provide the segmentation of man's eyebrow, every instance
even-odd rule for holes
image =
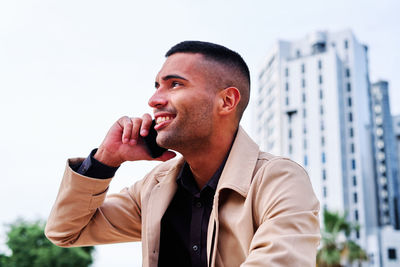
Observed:
[[[179,75],[171,74],[172,75],[167,75],[163,77],[162,76],[162,80],[166,81],[172,79],[179,79],[187,81],[189,80]],[[156,80],[155,84],[155,88],[158,88],[160,85]]]
[[[171,74],[173,75],[167,75],[161,78],[165,81],[171,79],[179,79],[183,80],[188,81],[187,79],[179,75]]]

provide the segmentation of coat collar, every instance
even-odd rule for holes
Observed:
[[[176,179],[180,172],[182,167],[185,162],[184,158],[183,157],[179,157],[181,158],[176,159],[172,167],[164,171],[157,173],[156,172],[155,179],[160,183],[176,183]]]
[[[240,125],[229,155],[219,180],[217,190],[218,191],[224,188],[229,188],[236,191],[245,197],[250,187],[253,174],[257,162],[259,151],[259,147],[246,133]],[[159,183],[176,183],[177,176],[185,161],[182,156],[181,158],[177,159],[173,167],[164,172],[161,172],[155,177]]]
[[[217,192],[224,188],[228,188],[236,191],[242,195],[242,196],[246,197],[251,184],[252,179],[254,170],[255,169],[259,153],[259,147],[247,134],[242,127],[239,127],[238,132],[221,176],[217,188]]]

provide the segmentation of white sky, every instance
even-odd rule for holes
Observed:
[[[0,168],[1,176],[0,199],[1,211],[0,224],[10,223],[18,217],[30,219],[46,218],[54,201],[67,158],[78,156],[86,157],[91,149],[98,146],[112,123],[123,114],[133,116],[152,111],[147,106],[147,101],[153,92],[154,78],[164,59],[163,55],[173,45],[183,40],[204,40],[222,44],[239,52],[247,62],[254,78],[268,50],[277,39],[298,39],[315,30],[328,30],[335,31],[351,28],[359,41],[369,46],[371,80],[385,79],[390,82],[392,112],[400,114],[400,107],[397,103],[400,98],[400,36],[399,1],[346,0],[326,1],[311,0],[295,1],[241,1],[237,0],[223,1],[182,1],[81,1],[52,1],[48,0],[26,1],[2,0],[0,4]],[[97,249],[95,266],[141,266],[140,244],[103,245]],[[111,191],[117,191],[143,177],[155,163],[140,162],[127,164],[121,168],[111,186]],[[251,107],[243,121],[244,128],[250,131]],[[4,250],[4,228],[0,228],[0,252]],[[258,83],[253,79],[253,92]]]

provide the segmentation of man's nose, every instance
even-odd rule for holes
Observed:
[[[153,95],[149,100],[148,103],[150,107],[155,108],[160,108],[166,106],[168,102],[166,97],[164,93],[159,89],[157,89]]]

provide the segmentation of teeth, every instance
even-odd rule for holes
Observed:
[[[164,117],[159,117],[156,119],[156,123],[158,124],[163,122],[166,121],[170,120],[173,118],[169,116],[162,116]]]

